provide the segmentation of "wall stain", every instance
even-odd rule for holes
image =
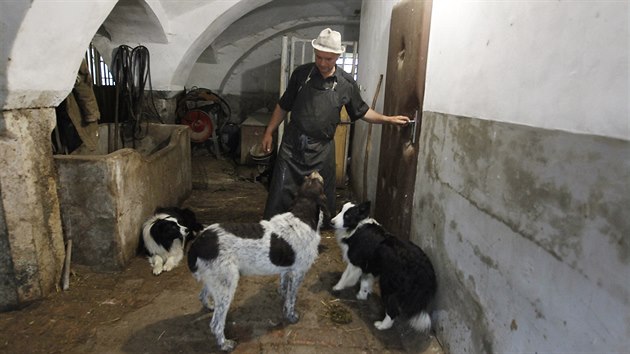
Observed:
[[[447,254],[445,228],[446,224],[444,211],[441,204],[441,199],[430,192],[423,195],[416,193],[418,199],[417,206],[421,208],[420,227],[423,240],[413,240],[424,249],[435,266],[438,283],[438,291],[434,305],[437,311],[442,310],[447,312],[453,310],[453,303],[466,303],[466,306],[457,306],[457,316],[464,319],[464,325],[468,327],[469,334],[472,342],[471,353],[493,353],[493,333],[490,329],[481,301],[470,285],[475,283],[474,277],[467,278],[464,274]],[[454,221],[450,221],[448,225],[450,229],[456,228],[458,224]],[[423,241],[432,243],[433,247],[423,247]],[[461,243],[462,234],[457,232]]]
[[[479,164],[488,164],[488,156],[492,156],[494,142],[492,137],[493,127],[491,122],[484,120],[467,120],[472,124],[455,124],[451,126],[450,133],[455,141],[455,145],[458,146],[458,150],[464,152],[462,155],[464,165],[477,169]],[[454,154],[458,154],[455,150]]]
[[[439,165],[439,161],[436,161],[437,157],[441,155],[439,150],[444,148],[444,132],[446,119],[423,119],[423,128],[421,132],[420,141],[425,143],[424,147],[420,151],[425,152],[420,154],[419,158],[424,156],[425,160],[424,166],[425,170],[424,173],[428,175],[431,179],[436,180],[439,178],[437,169]],[[441,127],[437,127],[437,123],[441,123]],[[436,134],[439,131],[443,133],[440,135]],[[439,118],[441,114],[437,114]]]
[[[615,209],[605,202],[605,197],[601,189],[591,191],[587,203],[583,205],[581,209],[584,218],[591,220],[601,217],[606,222],[598,228],[602,234],[608,235],[610,243],[617,249],[619,261],[624,264],[630,264],[630,218],[627,217],[627,208],[620,207]],[[617,203],[620,205],[630,205],[630,197],[626,194],[620,193],[617,197],[622,199]],[[630,180],[629,175],[626,181]]]
[[[539,307],[540,306],[538,305],[542,303],[540,299],[536,299],[534,302],[530,301],[530,303],[535,312],[537,320],[538,319],[546,319],[546,318],[542,312]]]
[[[535,237],[537,243],[547,250],[551,251],[561,259],[569,258],[573,254],[579,257],[582,253],[580,237],[585,226],[583,218],[573,213],[571,209],[573,198],[571,193],[566,186],[557,187],[548,182],[539,184],[537,175],[521,167],[523,163],[511,157],[506,157],[503,162],[506,185],[506,204],[512,209],[516,210],[525,215],[525,219],[539,222],[526,225],[530,232],[521,234],[531,239]],[[553,228],[553,232],[548,232],[545,237],[533,227],[540,225],[540,220],[548,219],[548,225]]]
[[[630,219],[625,215],[630,204],[630,160],[630,142],[610,138],[541,129],[508,123],[429,112],[425,112],[423,133],[420,142],[425,148],[421,150],[419,166],[424,166],[425,172],[419,169],[416,198],[423,198],[423,210],[418,212],[420,229],[426,231],[425,237],[434,239],[433,256],[438,267],[440,286],[456,289],[456,293],[441,293],[445,298],[439,301],[445,312],[458,301],[466,301],[464,308],[457,316],[470,330],[471,352],[492,352],[492,329],[497,324],[487,323],[481,311],[482,303],[471,284],[479,280],[478,273],[467,275],[453,256],[447,253],[446,246],[467,241],[458,229],[465,229],[465,221],[452,214],[458,210],[477,210],[513,232],[508,238],[523,238],[554,259],[592,283],[601,278],[589,265],[595,260],[587,260],[593,240],[610,252],[617,252],[619,261],[626,265],[630,260]],[[604,278],[596,284],[615,298],[623,299],[624,287]],[[498,269],[497,259],[482,253],[480,248],[471,243],[474,254],[490,269]],[[546,321],[540,299],[531,301],[530,316]],[[460,198],[471,205],[454,205],[452,201]],[[618,266],[606,260],[606,267]],[[515,317],[513,330],[519,329]]]
[[[473,251],[476,256],[485,264],[490,268],[494,269],[499,270],[498,263],[494,262],[493,258],[483,253],[477,245],[473,245]]]
[[[510,329],[511,331],[515,331],[518,330],[518,326],[515,319],[512,319],[512,321],[510,325]]]

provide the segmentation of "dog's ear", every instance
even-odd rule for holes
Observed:
[[[367,201],[360,204],[358,210],[359,208],[359,214],[361,217],[362,218],[366,218],[368,217],[370,213],[371,203],[370,201]]]
[[[196,217],[196,215],[192,210],[188,208],[185,208],[180,210],[180,214],[181,213],[185,223],[184,226],[188,227],[191,231],[195,232],[199,231],[204,228],[203,227],[198,221]]]

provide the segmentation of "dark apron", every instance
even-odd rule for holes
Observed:
[[[264,214],[265,220],[289,210],[299,187],[303,181],[304,177],[314,171],[318,171],[323,178],[325,183],[324,187],[329,211],[332,216],[335,212],[335,150],[334,135],[336,127],[340,120],[340,110],[337,92],[333,89],[325,90],[313,88],[307,80],[298,93],[294,104],[290,122],[287,124],[274,168]]]

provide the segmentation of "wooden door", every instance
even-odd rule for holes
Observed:
[[[411,225],[411,215],[419,145],[418,140],[422,124],[422,105],[424,94],[429,33],[432,1],[404,0],[397,4],[392,11],[384,103],[384,114],[389,115],[403,114],[416,119],[415,135],[413,125],[402,127],[384,125],[382,131],[375,208],[374,215],[385,227],[400,238],[408,239]]]

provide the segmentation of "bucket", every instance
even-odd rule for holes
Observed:
[[[250,157],[252,161],[259,165],[268,165],[271,159],[273,152],[274,151],[268,152],[263,151],[262,147],[260,143],[257,143],[250,148],[249,153]]]

